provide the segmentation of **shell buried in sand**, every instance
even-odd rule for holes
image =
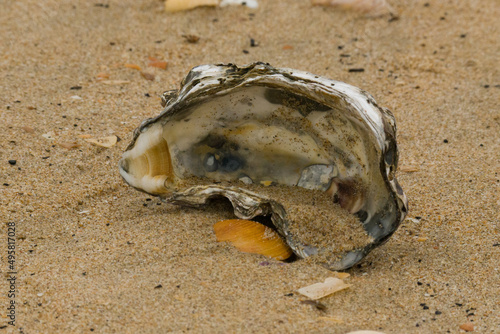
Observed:
[[[232,204],[236,218],[246,219],[267,215],[275,229],[296,255],[321,264],[332,270],[346,269],[357,263],[374,248],[383,243],[392,235],[407,214],[407,200],[395,177],[398,158],[395,121],[390,111],[379,106],[369,94],[353,86],[292,69],[278,69],[264,63],[254,63],[242,68],[231,64],[204,65],[193,68],[182,82],[180,90],[165,92],[162,97],[164,109],[157,117],[145,120],[134,133],[133,139],[119,163],[120,173],[127,183],[139,190],[158,196],[171,203],[190,206],[204,206],[210,198],[227,198]]]

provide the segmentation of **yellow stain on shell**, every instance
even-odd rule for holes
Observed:
[[[218,242],[227,241],[232,243],[234,247],[243,252],[259,254],[264,255],[279,260],[284,260],[290,257],[292,254],[290,247],[286,244],[274,230],[260,223],[248,220],[238,219],[219,221],[214,226],[214,231]]]

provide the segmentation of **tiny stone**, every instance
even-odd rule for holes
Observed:
[[[417,286],[418,285],[420,286],[424,284],[420,282],[417,282]]]
[[[438,315],[442,314],[442,312],[438,310],[437,311],[436,309],[435,314]]]
[[[9,184],[7,183],[3,183],[3,186],[9,186]]]
[[[429,307],[425,305],[426,306],[423,306],[424,311],[425,310],[429,309]]]
[[[249,51],[247,50],[243,50],[244,55],[245,54],[249,54]]]
[[[162,285],[160,284],[156,286],[153,288],[156,289],[162,288]]]
[[[287,293],[289,294],[285,294],[285,296],[290,297],[294,295],[293,293]]]
[[[443,140],[444,143],[448,143],[449,141],[446,139]]]
[[[9,164],[12,165],[16,165],[17,161],[15,160],[8,160]]]

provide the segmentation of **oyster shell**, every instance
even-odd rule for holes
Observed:
[[[243,219],[269,215],[275,228],[299,257],[312,259],[333,270],[347,269],[360,261],[366,254],[389,238],[406,216],[407,200],[395,177],[398,157],[395,120],[390,111],[377,105],[371,95],[353,86],[292,69],[278,69],[264,63],[256,63],[239,68],[232,64],[204,65],[193,68],[182,82],[181,90],[163,93],[162,100],[164,109],[159,116],[146,120],[135,130],[133,139],[119,163],[120,173],[127,183],[139,190],[159,196],[168,202],[182,205],[201,206],[213,197],[225,197],[231,201],[236,217]]]

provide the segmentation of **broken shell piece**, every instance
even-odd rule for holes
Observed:
[[[393,11],[389,4],[384,0],[311,0],[311,4],[316,5],[338,7],[342,9],[350,9],[375,17],[380,16],[386,14],[393,13]]]
[[[216,6],[219,4],[219,0],[166,0],[165,5],[165,10],[168,12],[173,12],[192,9],[199,6]]]
[[[288,258],[293,254],[291,250],[275,231],[264,225],[254,221],[238,219],[220,221],[213,226],[217,241],[229,241],[239,250],[243,252],[261,254],[279,260],[284,260]]]
[[[49,140],[55,140],[55,136],[54,132],[50,131],[52,132],[50,132],[43,134],[42,133],[42,137],[43,137]]]
[[[257,216],[269,216],[276,230],[297,255],[334,270],[343,270],[354,265],[373,249],[388,240],[406,216],[407,200],[395,177],[398,158],[395,121],[390,111],[377,105],[372,96],[356,87],[292,69],[279,69],[263,63],[255,63],[241,68],[234,65],[204,65],[193,68],[183,81],[180,91],[170,91],[163,94],[162,101],[165,108],[159,116],[144,121],[134,133],[134,137],[119,163],[120,173],[127,183],[139,190],[162,197],[165,201],[179,205],[202,206],[213,197],[225,197],[232,203],[235,215],[242,219],[251,219]]]
[[[92,138],[86,139],[84,140],[94,145],[109,148],[113,146],[117,143],[118,139],[118,137],[113,135],[114,136],[110,136],[98,138]]]
[[[220,4],[220,7],[222,7],[230,5],[244,5],[250,8],[258,8],[258,4],[257,0],[222,0]]]
[[[319,283],[313,284],[309,286],[298,289],[297,292],[311,299],[316,300],[324,297],[334,293],[341,290],[345,289],[351,286],[350,284],[346,284],[341,279],[333,277],[329,277],[323,283]]]
[[[70,150],[71,149],[77,148],[81,145],[75,142],[59,142],[56,144],[63,148]]]

